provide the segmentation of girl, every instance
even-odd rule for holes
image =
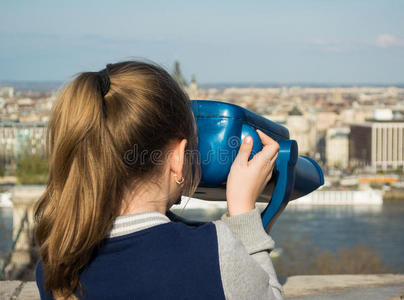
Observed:
[[[283,291],[277,279],[269,254],[275,244],[263,228],[259,212],[255,206],[256,199],[270,179],[280,145],[257,129],[264,148],[248,162],[252,147],[252,137],[245,137],[228,176],[226,194],[228,211],[220,220],[193,227],[179,221],[167,210],[184,195],[192,196],[200,180],[200,167],[198,159],[196,126],[188,97],[166,71],[151,63],[130,61],[108,65],[103,71],[81,73],[60,94],[54,106],[48,130],[48,143],[50,173],[48,185],[36,208],[35,216],[37,223],[36,238],[40,251],[40,260],[37,266],[36,277],[41,299],[282,299]]]

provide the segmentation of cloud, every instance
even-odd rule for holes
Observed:
[[[315,39],[311,41],[310,40],[310,44],[316,47],[318,47],[323,49],[328,52],[341,53],[349,50],[351,46],[348,42],[345,42],[341,40],[335,40],[337,39],[332,40],[320,39]]]
[[[399,38],[391,34],[382,34],[377,37],[376,44],[379,47],[386,48],[394,46],[404,46],[404,39]]]
[[[328,39],[314,39],[309,42],[310,45],[315,47],[320,48],[328,52],[333,52],[337,53],[348,52],[355,50],[359,50],[370,47],[388,48],[391,47],[404,47],[404,38],[399,37],[388,33],[380,34],[375,39],[369,40],[360,39],[352,40]]]

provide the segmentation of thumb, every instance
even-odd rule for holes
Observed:
[[[252,150],[253,144],[253,140],[251,136],[246,136],[243,140],[243,141],[239,149],[239,151],[236,157],[235,161],[240,164],[243,165],[247,165],[249,156],[250,156]]]

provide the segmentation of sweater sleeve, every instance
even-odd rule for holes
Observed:
[[[219,256],[219,262],[223,287],[226,299],[274,299],[278,300],[283,299],[284,293],[282,287],[279,283],[271,260],[269,254],[274,247],[274,242],[270,236],[266,233],[262,225],[260,214],[257,208],[241,215],[229,217],[225,213],[220,220],[212,222],[216,225],[218,242]]]

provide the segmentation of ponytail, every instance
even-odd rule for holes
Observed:
[[[120,211],[124,194],[145,180],[158,175],[161,170],[153,161],[153,157],[147,157],[141,162],[128,162],[123,158],[135,145],[139,146],[139,151],[146,150],[150,153],[157,149],[164,150],[172,139],[188,138],[187,149],[191,155],[185,157],[183,174],[186,180],[183,194],[191,196],[194,192],[200,179],[200,169],[198,164],[196,127],[190,106],[189,98],[166,71],[155,65],[139,62],[124,62],[107,66],[108,76],[108,89],[100,80],[100,73],[88,72],[79,74],[60,94],[54,105],[50,121],[48,125],[47,148],[50,165],[49,180],[45,191],[36,206],[35,217],[37,223],[36,237],[45,277],[44,284],[47,291],[52,293],[55,298],[76,298],[75,293],[82,289],[79,280],[80,273],[90,261],[91,257],[110,229],[113,221]]]
[[[118,199],[122,196],[117,182],[124,171],[119,155],[111,142],[111,138],[105,125],[103,106],[103,98],[98,87],[98,78],[96,73],[83,73],[62,93],[53,113],[53,118],[49,123],[50,159],[50,174],[49,183],[45,192],[39,202],[37,213],[37,218],[43,217],[37,228],[37,240],[40,245],[40,253],[46,277],[45,282],[45,288],[52,291],[56,294],[66,297],[78,286],[79,273],[88,262],[91,256],[91,252],[104,237],[109,229],[116,212],[118,202],[107,201],[111,199]]]

